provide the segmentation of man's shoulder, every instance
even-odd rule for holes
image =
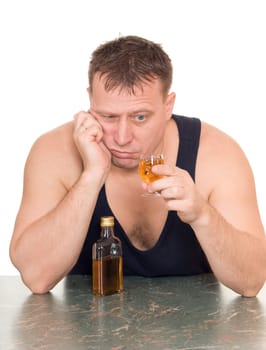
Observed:
[[[210,124],[202,122],[200,144],[198,154],[198,166],[201,173],[209,172],[215,179],[215,176],[219,177],[220,175],[224,173],[224,169],[240,169],[247,166],[247,160],[245,155],[241,147],[234,138],[225,132]]]
[[[73,122],[68,122],[46,132],[41,135],[34,141],[30,150],[28,159],[37,163],[44,161],[55,166],[63,161],[64,159],[69,160],[72,158],[77,158],[77,150],[72,136],[73,134]]]
[[[48,139],[52,141],[54,139],[60,138],[71,137],[71,136],[73,132],[73,121],[71,121],[60,125],[52,129],[45,132],[41,135],[40,135],[39,139]]]
[[[196,181],[201,189],[202,193],[206,194],[206,198],[216,189],[226,183],[230,182],[233,174],[238,178],[248,167],[248,163],[244,153],[239,144],[230,135],[210,124],[202,122],[200,142],[198,152],[196,174]]]
[[[77,149],[73,140],[73,122],[68,122],[44,133],[36,139],[31,148],[26,164],[26,169],[29,169],[35,173],[38,168],[38,172],[42,172],[49,175],[55,179],[60,179],[61,183],[64,183],[66,188],[71,187],[80,173],[81,165],[81,161]]]
[[[48,152],[50,151],[54,152],[63,151],[64,148],[70,146],[73,142],[72,136],[73,132],[73,122],[71,121],[56,127],[50,130],[45,132],[36,139],[33,144],[32,149],[43,149],[44,152],[45,150]]]
[[[210,124],[205,122],[201,122],[201,139],[200,144],[201,148],[209,152],[210,153],[215,153],[220,151],[223,153],[227,151],[234,150],[232,149],[240,150],[240,146],[239,145],[233,137],[228,134],[224,131]]]

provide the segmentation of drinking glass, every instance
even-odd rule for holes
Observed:
[[[152,171],[152,166],[160,164],[164,164],[164,158],[162,154],[150,154],[148,155],[143,155],[140,157],[138,169],[139,175],[143,181],[149,184],[156,180],[161,179],[163,176],[155,174]],[[159,192],[149,193],[150,192],[145,192],[142,196],[156,195],[159,196],[160,194]]]

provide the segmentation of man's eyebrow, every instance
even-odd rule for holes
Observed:
[[[112,112],[105,110],[107,111],[101,110],[95,110],[94,112],[99,115],[114,115],[114,116],[119,114]]]
[[[145,107],[141,109],[132,110],[129,114],[136,114],[149,113],[153,111],[149,108],[145,108]]]
[[[145,108],[141,109],[138,109],[126,112],[128,113],[126,114],[133,115],[146,113],[150,113],[151,111],[151,109]],[[105,115],[119,116],[120,114],[118,113],[105,110],[106,111],[102,110],[95,110],[96,115],[97,114],[107,116]]]

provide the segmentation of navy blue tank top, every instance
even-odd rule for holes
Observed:
[[[150,277],[157,276],[184,275],[190,275],[202,273],[211,272],[207,259],[192,229],[189,225],[182,222],[177,215],[176,211],[169,211],[165,225],[158,241],[151,249],[143,251],[138,249],[133,246],[116,218],[115,219],[115,235],[120,238],[122,244],[123,256],[123,269],[125,275],[138,275]],[[179,167],[187,170],[195,182],[195,169],[200,136],[201,128],[201,124],[200,119],[174,115],[172,117],[176,122],[179,134],[179,147],[176,164]],[[108,204],[104,185],[99,194],[97,203],[92,217],[90,226],[79,259],[70,274],[91,274],[92,270],[92,244],[99,238],[100,232],[100,220],[101,216],[114,215]]]

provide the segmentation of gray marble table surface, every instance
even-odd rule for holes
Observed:
[[[219,283],[212,274],[187,277],[163,277],[157,278],[125,277],[124,282],[125,289],[122,293],[104,297],[96,297],[91,292],[91,276],[68,276],[49,293],[44,295],[33,295],[23,284],[18,276],[0,276],[0,350],[29,350],[33,349],[44,350],[56,349],[65,350],[79,350],[83,349],[100,350],[146,349],[159,350],[181,349],[206,350],[266,350],[266,287],[254,298],[244,298]]]

